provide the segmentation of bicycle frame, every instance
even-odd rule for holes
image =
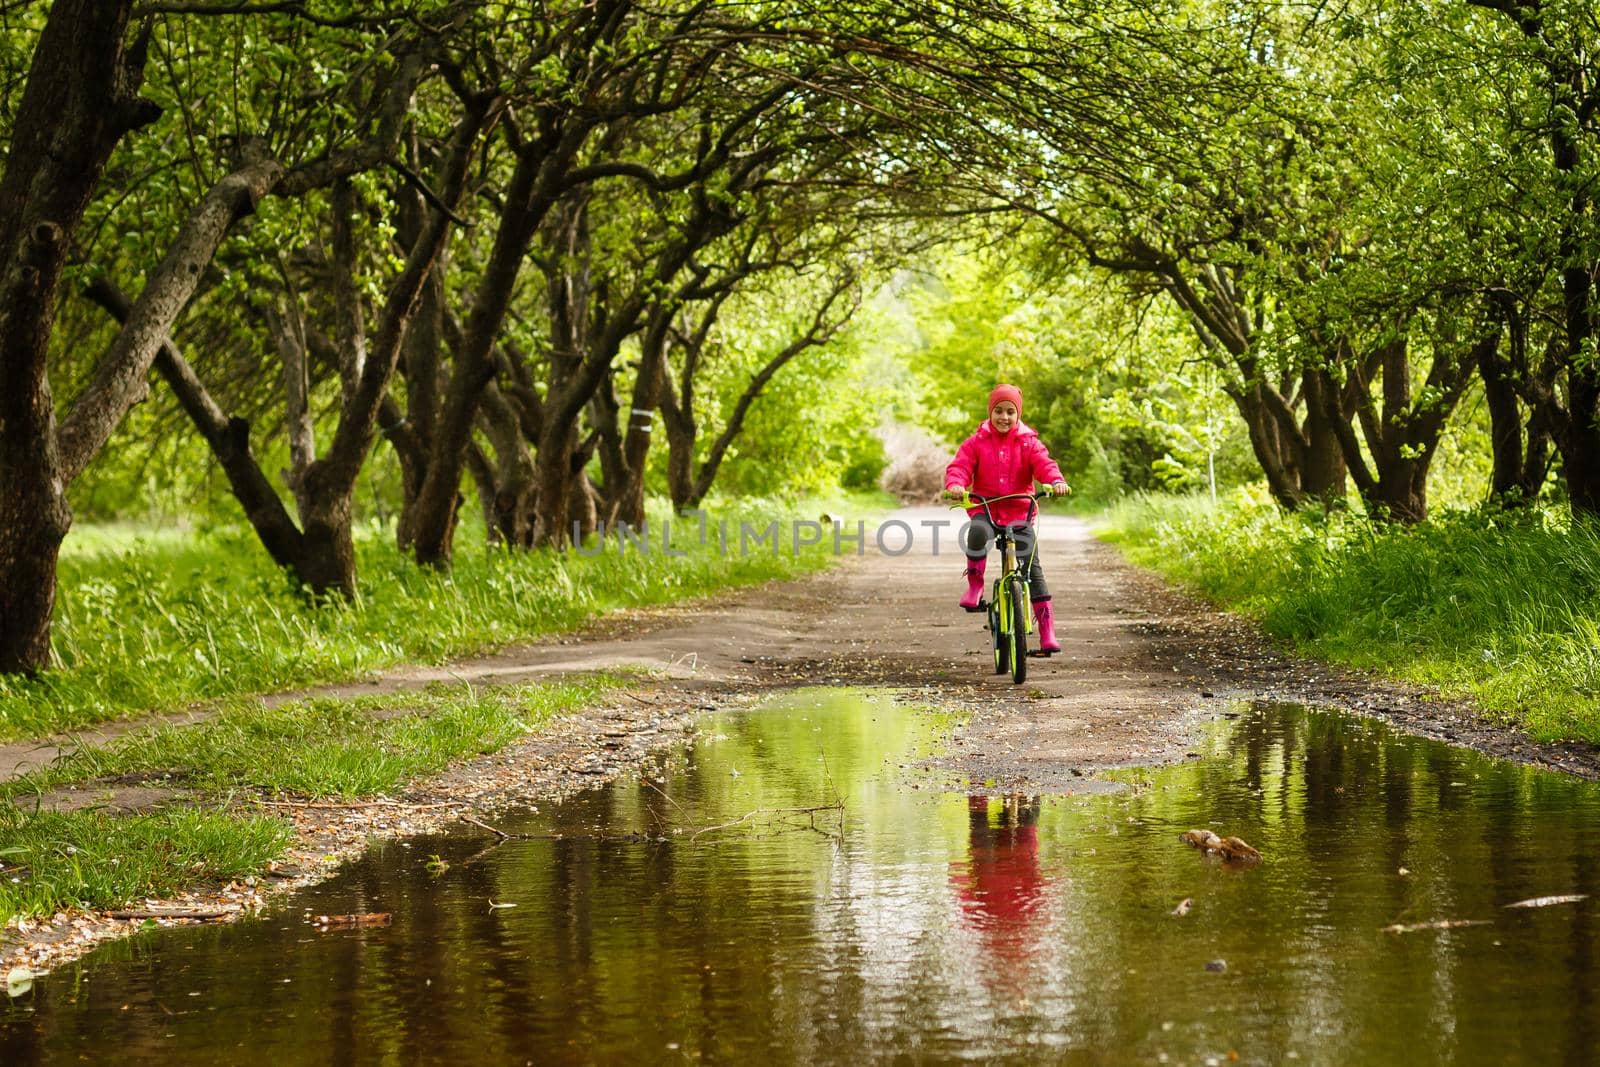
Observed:
[[[1031,551],[1028,566],[1019,567],[1016,552],[1016,539],[1010,528],[996,523],[990,508],[990,503],[1010,499],[1026,499],[1030,502],[1028,521],[1037,515],[1040,494],[1018,493],[986,498],[965,493],[959,506],[964,509],[980,504],[996,533],[995,542],[1001,552],[1002,566],[1000,575],[995,579],[992,598],[988,605],[989,626],[994,639],[995,673],[1004,674],[1009,666],[1015,682],[1021,683],[1026,675],[1027,635],[1034,631],[1027,574],[1032,562]]]

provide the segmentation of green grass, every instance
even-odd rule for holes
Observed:
[[[48,915],[68,907],[115,907],[146,896],[168,895],[198,884],[228,880],[257,870],[284,850],[295,834],[286,820],[270,817],[245,817],[218,810],[173,808],[155,814],[118,817],[94,810],[69,813],[29,812],[6,803],[0,806],[0,925],[18,916]]]
[[[706,546],[675,540],[688,556],[663,554],[657,534],[650,554],[610,549],[590,558],[575,553],[487,551],[469,530],[460,536],[453,573],[422,571],[398,552],[388,531],[367,529],[357,542],[361,594],[354,603],[309,604],[270,561],[249,530],[228,530],[130,539],[125,531],[80,531],[70,535],[62,556],[53,648],[60,667],[36,679],[0,678],[0,738],[34,737],[193,702],[348,679],[404,662],[435,663],[578,626],[595,615],[617,608],[648,605],[822,569],[833,559],[826,545],[792,554],[787,547],[723,555],[714,536]],[[840,500],[787,506],[751,500],[739,508],[708,507],[713,523],[725,517],[736,534],[741,518],[756,524],[816,516],[825,506],[839,512]],[[674,529],[681,539],[692,527],[680,519]]]
[[[393,791],[412,778],[438,772],[457,760],[495,751],[534,730],[551,717],[584,708],[627,680],[620,673],[520,686],[477,688],[461,685],[352,700],[308,699],[268,709],[255,702],[233,702],[199,724],[150,726],[103,745],[87,746],[41,770],[0,786],[0,925],[16,915],[45,915],[65,907],[108,907],[258,870],[294,838],[284,820],[243,814],[226,806],[244,790],[294,794],[298,797],[352,799]],[[30,799],[69,783],[94,789],[94,780],[119,776],[172,788],[183,800],[153,814],[128,815],[96,810],[60,813],[43,810]]]
[[[1600,529],[1553,512],[1509,513],[1484,509],[1443,510],[1418,527],[1383,527],[1353,515],[1285,515],[1260,495],[1240,490],[1214,506],[1203,498],[1138,497],[1124,502],[1105,514],[1102,537],[1120,546],[1133,562],[1151,567],[1200,591],[1214,602],[1255,616],[1268,633],[1287,639],[1303,652],[1436,687],[1447,696],[1468,696],[1493,715],[1523,726],[1538,739],[1580,739],[1600,743]]]
[[[188,725],[163,724],[141,729],[109,743],[85,746],[33,773],[0,785],[0,795],[27,807],[28,796],[68,784],[129,775],[223,799],[243,789],[318,798],[351,799],[391,791],[413,777],[438,772],[456,760],[493,751],[532,731],[553,716],[580,710],[625,681],[621,674],[504,687],[447,686],[348,700],[317,697],[268,708],[255,701],[234,701],[220,708],[214,717]]]

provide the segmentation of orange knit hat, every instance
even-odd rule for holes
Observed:
[[[995,406],[1002,401],[1010,401],[1014,406],[1019,420],[1022,412],[1022,396],[1020,391],[1017,387],[1007,384],[999,384],[991,391],[988,401],[988,409],[991,413]]]

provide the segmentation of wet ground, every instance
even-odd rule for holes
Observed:
[[[986,796],[1002,783],[973,782],[957,793],[935,757],[967,729],[946,712],[906,705],[874,692],[803,690],[758,709],[706,715],[697,742],[645,766],[643,773],[521,818],[496,819],[509,841],[484,832],[392,842],[254,921],[146,934],[59,969],[0,1009],[0,1062],[350,1063],[787,1062],[1250,1063],[1588,1063],[1600,1039],[1600,786],[1398,733],[1374,721],[1280,705],[1238,705],[1208,733],[1195,758],[1170,767],[1112,772],[1113,787],[1071,796]],[[1258,865],[1227,864],[1177,842],[1192,826],[1241,836],[1265,855]],[[312,917],[391,912],[390,926],[319,930]],[[1532,898],[1585,896],[1582,900],[1509,908]]]
[[[317,691],[319,695],[382,694],[447,680],[478,685],[546,679],[577,671],[648,668],[639,685],[612,703],[565,719],[497,753],[408,784],[399,795],[351,804],[279,802],[269,807],[294,821],[298,839],[271,878],[256,885],[196,885],[157,905],[250,913],[270,894],[327,876],[371,842],[424,832],[474,813],[485,818],[506,805],[542,805],[634,770],[644,755],[670,745],[698,709],[757,701],[797,685],[886,686],[971,713],[967,727],[941,753],[938,767],[949,777],[989,782],[992,789],[1026,794],[1079,792],[1100,768],[1182,762],[1194,749],[1195,730],[1234,701],[1266,699],[1351,709],[1415,733],[1600,781],[1600,747],[1532,742],[1511,726],[1415,687],[1288,656],[1241,618],[1218,612],[1125,563],[1078,519],[1046,514],[1038,526],[1064,654],[1031,662],[1025,686],[991,675],[982,618],[955,608],[964,562],[952,547],[948,510],[912,508],[889,519],[910,546],[904,553],[866,551],[812,577],[719,593],[716,598],[605,616],[583,630],[439,668],[407,667],[364,682]],[[112,913],[72,911],[0,928],[0,972],[19,964],[44,971],[130,929]],[[0,779],[50,761],[84,739],[104,742],[130,728],[125,722],[78,737],[0,745]],[[99,781],[42,799],[53,806],[135,807],[152,799],[123,783]],[[179,717],[190,722],[210,714],[201,707]]]

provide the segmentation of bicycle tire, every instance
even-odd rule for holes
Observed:
[[[1010,668],[1010,639],[1001,623],[1001,611],[998,605],[1000,601],[1000,587],[998,582],[994,594],[989,603],[988,612],[992,642],[994,665],[994,675],[1001,675]]]
[[[1017,596],[1017,592],[1014,588],[1009,595],[1009,607],[1011,614],[1011,631],[1010,664],[1012,679],[1015,684],[1020,684],[1025,681],[1027,670],[1027,598]]]

